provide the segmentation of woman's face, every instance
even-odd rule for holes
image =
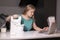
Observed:
[[[36,10],[32,9],[29,9],[31,10],[27,11],[27,15],[28,17],[32,17],[34,15],[34,11]]]

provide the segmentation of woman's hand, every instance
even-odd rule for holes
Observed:
[[[48,27],[44,27],[43,29],[44,31],[48,31]]]
[[[42,29],[37,30],[40,32],[44,32],[48,31],[48,27],[45,27]]]
[[[44,29],[39,29],[41,30],[37,30],[40,32],[44,32]]]

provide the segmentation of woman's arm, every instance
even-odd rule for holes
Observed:
[[[14,14],[14,15],[11,15],[6,18],[7,19],[5,20],[9,22],[11,18],[11,16],[13,16],[14,19],[18,18],[19,15],[18,14]]]
[[[33,27],[36,31],[40,31],[40,32],[44,30],[38,27],[37,26],[34,21],[33,26]]]
[[[7,22],[10,22],[11,16],[8,16],[6,19]]]

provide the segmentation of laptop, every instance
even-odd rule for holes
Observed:
[[[49,28],[48,28],[48,31],[43,31],[39,33],[44,33],[44,34],[52,34],[56,32],[56,28],[58,28],[56,27],[56,23],[55,23],[55,17],[48,17],[48,20],[50,20],[51,23],[49,24],[49,21],[48,24],[49,24]],[[51,18],[51,19],[49,19],[49,18]],[[54,22],[53,21],[54,21]],[[52,23],[53,22],[53,23]]]
[[[0,18],[0,29],[5,26],[6,21]]]

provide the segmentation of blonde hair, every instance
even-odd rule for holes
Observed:
[[[32,5],[30,4],[26,6],[24,10],[23,14],[27,14],[25,13],[31,9],[34,9],[35,11],[35,7]]]

